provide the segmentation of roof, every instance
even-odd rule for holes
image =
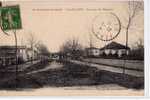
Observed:
[[[120,49],[126,49],[126,46],[125,45],[112,41],[114,42],[112,42],[108,44],[99,50],[110,49],[117,49],[115,50]],[[127,49],[130,49],[128,46]]]

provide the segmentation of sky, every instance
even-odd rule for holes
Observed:
[[[48,48],[51,52],[55,52],[59,51],[60,46],[67,40],[73,38],[77,38],[81,44],[85,47],[89,47],[90,36],[93,46],[94,46],[98,48],[102,47],[108,43],[112,42],[111,41],[107,42],[102,41],[95,37],[95,35],[93,34],[91,29],[93,21],[94,18],[102,13],[108,13],[112,12],[116,14],[119,18],[121,22],[121,25],[124,26],[128,23],[126,23],[128,13],[127,12],[127,2],[123,1],[118,1],[112,2],[112,1],[90,2],[56,2],[44,1],[46,2],[38,1],[8,1],[1,4],[4,6],[15,5],[19,5],[20,7],[22,23],[22,29],[17,30],[18,44],[19,45],[26,45],[27,43],[27,39],[29,38],[30,34],[33,34],[36,40],[42,41]],[[131,47],[140,39],[144,40],[144,15],[143,11],[140,11],[134,19],[133,24],[130,31],[129,32],[129,46]],[[0,45],[15,45],[14,38],[12,31],[7,32],[11,35],[9,36],[4,35],[2,31],[0,31]],[[119,35],[113,40],[122,44],[125,44],[125,30],[122,26],[122,28]]]

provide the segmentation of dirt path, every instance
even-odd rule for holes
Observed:
[[[95,67],[101,70],[104,70],[117,73],[123,73],[123,68],[118,68],[116,67],[103,65],[91,63],[79,61],[73,60],[69,61],[76,64],[91,66],[91,67]],[[125,74],[131,75],[139,77],[144,77],[144,72],[142,71],[130,70],[126,69],[125,72]]]
[[[51,62],[49,66],[48,64],[48,66],[38,70],[32,71],[26,74],[32,74],[40,72],[47,71],[51,69],[54,69],[63,67],[63,64],[59,63],[55,61],[53,62]]]

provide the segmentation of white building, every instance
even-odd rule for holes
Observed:
[[[36,60],[38,57],[38,52],[37,51],[30,48],[27,48],[26,51],[27,56],[28,60]]]
[[[0,65],[6,66],[4,65],[10,65],[16,63],[16,46],[0,46]],[[27,57],[26,50],[26,46],[17,46],[17,55],[18,61],[19,63],[24,62],[28,60]]]
[[[86,55],[89,56],[94,57],[98,57],[100,55],[100,51],[99,48],[91,47],[90,48],[86,48]]]
[[[101,55],[105,54],[106,56],[113,55],[117,55],[118,57],[122,57],[124,55],[128,55],[129,53],[130,48],[123,45],[119,43],[115,42],[112,42],[108,44],[107,45],[100,49],[100,55]],[[127,52],[126,53],[126,51],[127,51]]]
[[[0,46],[0,66],[3,65],[1,66],[11,65],[16,63],[16,46]],[[26,47],[27,46],[17,46],[17,55],[18,61],[17,59],[18,63],[28,62],[26,61],[34,60],[38,58],[38,53],[36,51]]]

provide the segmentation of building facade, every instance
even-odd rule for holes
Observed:
[[[2,66],[11,65],[16,63],[16,47],[14,46],[0,46],[0,65]],[[25,46],[18,46],[17,49],[17,55],[18,61],[17,59],[18,63],[19,63],[27,61],[26,48]]]
[[[100,52],[99,48],[91,47],[90,48],[86,48],[85,51],[86,52],[86,56],[91,57],[99,57],[100,53]]]
[[[16,64],[16,47],[14,46],[0,46],[0,66],[4,66]],[[17,46],[17,63],[20,64],[18,63],[23,63],[31,60],[32,58],[32,60],[37,59],[38,54],[37,53],[35,50],[30,49],[25,46]]]
[[[123,45],[119,43],[115,42],[112,42],[110,43],[99,49],[99,48],[92,47],[88,48],[85,49],[85,56],[90,57],[105,57],[103,58],[107,57],[105,58],[109,57],[111,58],[112,57],[119,58],[124,56],[125,55],[129,55],[130,48]]]
[[[100,55],[111,56],[121,57],[125,55],[128,55],[130,50],[130,48],[123,45],[119,43],[115,42],[112,42],[108,44],[107,45],[100,49]]]

